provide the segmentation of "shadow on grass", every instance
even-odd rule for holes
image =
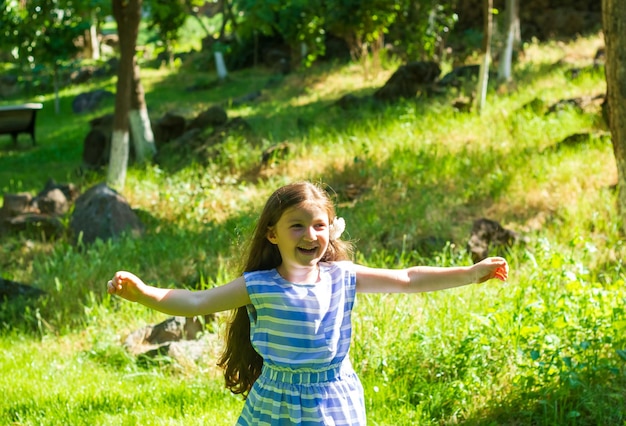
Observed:
[[[479,411],[476,415],[465,420],[462,424],[470,426],[481,426],[488,425],[511,426],[533,425],[542,426],[554,425],[573,426],[621,425],[626,422],[626,413],[624,409],[626,405],[626,377],[623,372],[616,374],[604,374],[601,382],[583,376],[574,384],[566,384],[545,386],[534,392],[519,391],[497,397],[487,403],[487,408]]]
[[[498,164],[512,163],[500,152],[483,155],[479,147],[467,147],[456,153],[417,145],[409,148],[398,148],[382,161],[373,158],[365,151],[338,169],[336,165],[320,168],[318,175],[337,193],[340,215],[347,217],[349,236],[358,241],[360,251],[368,253],[381,249],[398,252],[415,250],[425,254],[435,252],[450,242],[464,248],[473,221],[484,216],[490,205],[508,191],[513,176],[503,167],[499,173],[492,173]],[[288,102],[324,79],[324,73],[290,81],[277,81],[274,74],[260,70],[249,70],[236,75],[214,89],[186,91],[186,87],[200,84],[204,76],[193,77],[175,73],[153,86],[146,96],[153,119],[170,108],[181,107],[197,110],[213,104],[226,102],[270,85],[273,92],[269,100],[233,108],[233,112],[250,121],[257,137],[280,140],[284,137],[304,135],[313,127],[348,133],[351,127],[386,117],[378,104],[365,102],[357,108],[345,110],[333,105],[337,99],[322,99],[303,105],[293,105]],[[183,228],[141,212],[148,231],[142,240],[108,243],[76,256],[90,276],[107,277],[116,269],[124,268],[138,271],[151,281],[168,281],[177,285],[194,286],[207,277],[217,277],[225,267],[209,259],[221,259],[233,242],[251,231],[254,212],[242,212],[222,223],[196,224]],[[88,121],[109,109],[79,116],[70,116],[72,95],[61,99],[63,118],[59,119],[49,107],[43,110],[40,130],[51,134],[50,139],[43,138],[36,148],[23,151],[0,151],[0,189],[38,192],[50,176],[60,181],[74,181],[73,176],[81,161],[82,139],[88,130]],[[66,315],[80,323],[91,292],[102,298],[102,283],[89,284],[78,289],[78,296],[65,312],[54,312],[54,302],[39,307],[60,322]],[[42,260],[43,273],[37,284],[45,290],[55,288],[54,277],[61,277],[77,266],[68,265],[64,258],[67,254],[59,251]],[[434,106],[440,107],[447,97],[420,97],[387,106],[390,116],[408,106],[414,107],[415,115]],[[540,212],[536,209],[528,208],[515,214],[518,219],[532,218]],[[173,264],[164,276],[159,266],[164,258]],[[252,182],[259,178],[256,164],[247,179]],[[371,88],[352,93],[364,98],[371,94]],[[51,297],[60,303],[65,296],[59,290]],[[98,178],[97,174],[83,178],[86,185]],[[135,254],[133,246],[141,246],[141,255]],[[132,253],[120,258],[118,251]]]

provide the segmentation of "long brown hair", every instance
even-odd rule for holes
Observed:
[[[276,246],[267,240],[267,233],[269,228],[275,225],[286,210],[306,202],[318,202],[322,208],[327,210],[329,219],[332,223],[336,215],[334,205],[327,192],[318,185],[308,182],[297,182],[282,187],[275,191],[267,201],[256,225],[252,239],[248,242],[247,255],[243,268],[243,272],[249,272],[277,268],[282,262],[282,258]],[[226,341],[226,346],[218,364],[224,371],[226,387],[236,394],[241,394],[246,397],[254,383],[260,375],[263,363],[262,357],[254,350],[250,338],[250,320],[245,305],[235,310],[227,330]],[[347,260],[351,258],[353,246],[350,242],[337,239],[331,239],[327,250],[321,261],[332,261]]]

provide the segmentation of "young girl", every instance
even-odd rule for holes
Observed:
[[[261,214],[248,250],[243,275],[222,286],[200,291],[158,288],[147,285],[130,272],[118,271],[108,283],[108,292],[168,314],[188,317],[236,309],[228,330],[225,350],[218,364],[224,368],[226,385],[232,392],[241,394],[247,399],[237,425],[303,424],[312,425],[366,425],[363,389],[350,363],[348,354],[351,336],[351,315],[356,292],[401,292],[405,293],[433,291],[486,281],[492,278],[507,280],[509,266],[503,258],[489,258],[468,267],[435,267],[417,266],[399,270],[370,268],[350,262],[352,246],[339,238],[345,225],[342,219],[336,217],[333,204],[325,191],[312,183],[300,182],[284,186],[271,195]]]

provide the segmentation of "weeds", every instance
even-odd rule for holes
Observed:
[[[559,142],[575,133],[606,134],[599,112],[565,109],[546,115],[543,108],[565,98],[591,95],[604,90],[603,73],[590,67],[570,81],[563,62],[553,66],[568,50],[561,46],[534,46],[517,68],[518,90],[507,94],[489,93],[489,104],[480,116],[454,112],[447,96],[406,100],[383,108],[366,103],[352,112],[332,106],[348,89],[367,95],[393,71],[384,69],[378,80],[363,82],[353,66],[327,67],[285,77],[257,103],[229,108],[229,118],[240,117],[250,123],[257,145],[232,135],[216,148],[209,162],[190,162],[178,167],[131,165],[123,194],[147,227],[141,240],[127,237],[86,247],[73,245],[68,235],[45,241],[38,233],[2,236],[0,263],[3,278],[32,284],[47,293],[44,297],[0,304],[0,390],[0,417],[16,424],[151,424],[155,425],[233,424],[243,402],[226,391],[212,361],[195,366],[178,366],[175,361],[144,365],[128,355],[121,345],[123,338],[138,327],[164,319],[161,315],[105,295],[105,283],[117,269],[127,269],[160,286],[203,288],[224,283],[239,273],[240,253],[264,200],[275,188],[290,180],[309,179],[326,184],[336,194],[339,214],[347,220],[347,235],[357,243],[356,261],[372,266],[401,267],[417,264],[460,265],[471,263],[465,247],[473,219],[488,217],[521,234],[525,241],[504,252],[512,265],[509,283],[494,282],[436,293],[413,295],[360,295],[356,302],[351,356],[365,388],[369,422],[374,425],[617,425],[626,422],[626,351],[624,311],[624,249],[614,190],[616,174],[610,141],[604,136],[556,149]],[[89,115],[60,121],[49,107],[43,109],[38,127],[42,133],[37,148],[11,147],[0,139],[0,191],[37,193],[48,178],[76,182],[83,190],[103,179],[102,173],[76,174]],[[263,70],[236,72],[231,83],[181,96],[181,85],[208,78],[194,70],[182,68],[176,72],[147,69],[142,74],[153,119],[175,106],[191,114],[265,86],[274,76]],[[290,143],[289,155],[260,168],[261,150],[281,141]],[[578,51],[597,45],[597,39],[581,39],[567,48]],[[66,89],[61,101],[66,112],[77,89]]]

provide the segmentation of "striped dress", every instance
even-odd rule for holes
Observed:
[[[260,377],[254,384],[246,400],[238,425],[366,425],[362,386],[350,363],[348,354],[351,337],[351,313],[356,293],[356,275],[350,262],[332,263],[320,263],[320,282],[313,284],[295,284],[284,280],[276,270],[260,271],[244,274],[248,291],[252,304],[247,306],[251,324],[251,340],[254,348],[265,359]]]

